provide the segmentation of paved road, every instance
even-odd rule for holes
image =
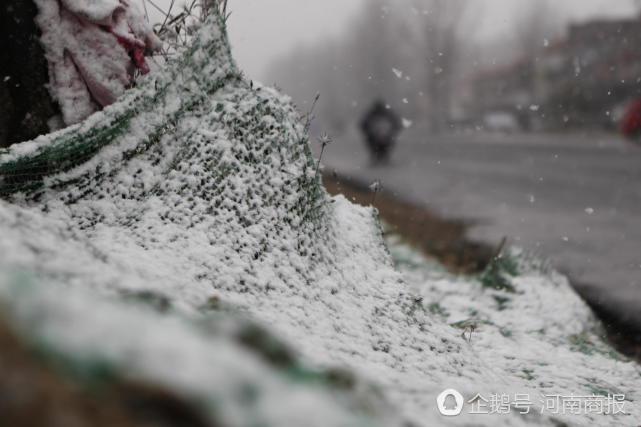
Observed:
[[[569,274],[578,290],[588,297],[605,305],[609,310],[620,314],[620,319],[633,322],[641,327],[641,149],[613,136],[498,135],[483,134],[433,137],[417,131],[408,131],[399,143],[391,165],[384,167],[371,167],[361,142],[355,133],[339,138],[327,151],[323,160],[326,167],[369,182],[379,178],[385,187],[400,196],[420,203],[449,217],[480,220],[480,224],[472,228],[470,236],[495,244],[505,235],[515,244],[535,252],[551,260],[556,267]]]

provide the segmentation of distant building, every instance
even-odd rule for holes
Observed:
[[[511,112],[518,117],[524,128],[557,128],[577,126],[586,127],[613,125],[616,110],[631,98],[641,95],[641,17],[632,19],[616,20],[597,20],[569,26],[566,39],[554,42],[541,49],[534,58],[523,57],[510,64],[483,71],[472,77],[473,93],[471,109],[479,119],[489,112],[501,111]]]

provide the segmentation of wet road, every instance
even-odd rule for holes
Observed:
[[[465,218],[481,221],[470,231],[470,236],[496,245],[504,235],[514,244],[535,252],[551,261],[555,267],[571,276],[573,283],[582,294],[604,305],[609,311],[619,313],[621,320],[641,326],[641,146],[633,146],[614,136],[602,135],[492,135],[486,134],[428,137],[424,133],[409,130],[400,141],[390,165],[385,167],[371,167],[361,141],[355,133],[338,139],[327,151],[323,160],[327,168],[366,181],[381,180],[384,187],[402,197],[422,204],[451,218]]]

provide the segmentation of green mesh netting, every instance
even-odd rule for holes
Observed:
[[[220,152],[200,150],[210,137],[198,130],[222,131],[217,137],[249,144],[232,146],[234,161],[257,167],[262,163],[268,165],[278,160],[285,165],[312,164],[306,136],[301,127],[291,121],[292,109],[270,90],[247,86],[231,57],[226,33],[219,22],[215,31],[201,33],[187,51],[165,71],[144,82],[140,87],[129,91],[121,100],[83,123],[25,144],[0,151],[0,196],[8,200],[16,193],[25,193],[31,199],[48,190],[72,185],[95,193],[99,192],[101,178],[123,169],[136,158],[143,156],[154,164],[163,164],[166,172],[190,156],[206,154],[207,160],[201,179],[208,181],[208,187],[200,191],[209,193],[212,187],[224,188],[229,177],[239,172],[239,165],[223,160]],[[320,194],[315,175],[304,171],[291,179],[294,183],[293,193],[304,187],[305,197],[295,202],[295,211],[313,218],[319,211],[314,206]],[[181,140],[181,147],[166,147],[173,138]],[[212,100],[212,95],[230,92],[234,94],[220,97],[219,102]],[[89,163],[101,150],[109,152],[108,157],[100,157]],[[243,106],[242,110],[228,107],[230,103]]]

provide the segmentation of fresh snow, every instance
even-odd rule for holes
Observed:
[[[564,278],[521,253],[510,253],[518,271],[503,278],[512,289],[488,289],[476,278],[454,277],[391,235],[386,246],[375,210],[352,205],[342,196],[330,197],[320,186],[304,127],[288,98],[274,90],[245,81],[232,62],[221,20],[212,18],[183,57],[80,124],[0,152],[0,232],[0,308],[15,330],[46,357],[62,358],[77,371],[89,376],[96,365],[107,365],[124,378],[160,383],[196,404],[221,425],[327,426],[462,425],[507,426],[544,425],[632,425],[641,418],[641,369],[602,342],[598,323]],[[436,398],[445,388],[456,388],[469,400],[476,395],[529,393],[535,403],[529,414],[473,415],[445,418],[436,411]],[[588,396],[597,393],[626,394],[625,415],[541,415],[540,394]],[[258,346],[238,338],[258,329]],[[282,355],[276,360],[268,354],[276,347]]]

